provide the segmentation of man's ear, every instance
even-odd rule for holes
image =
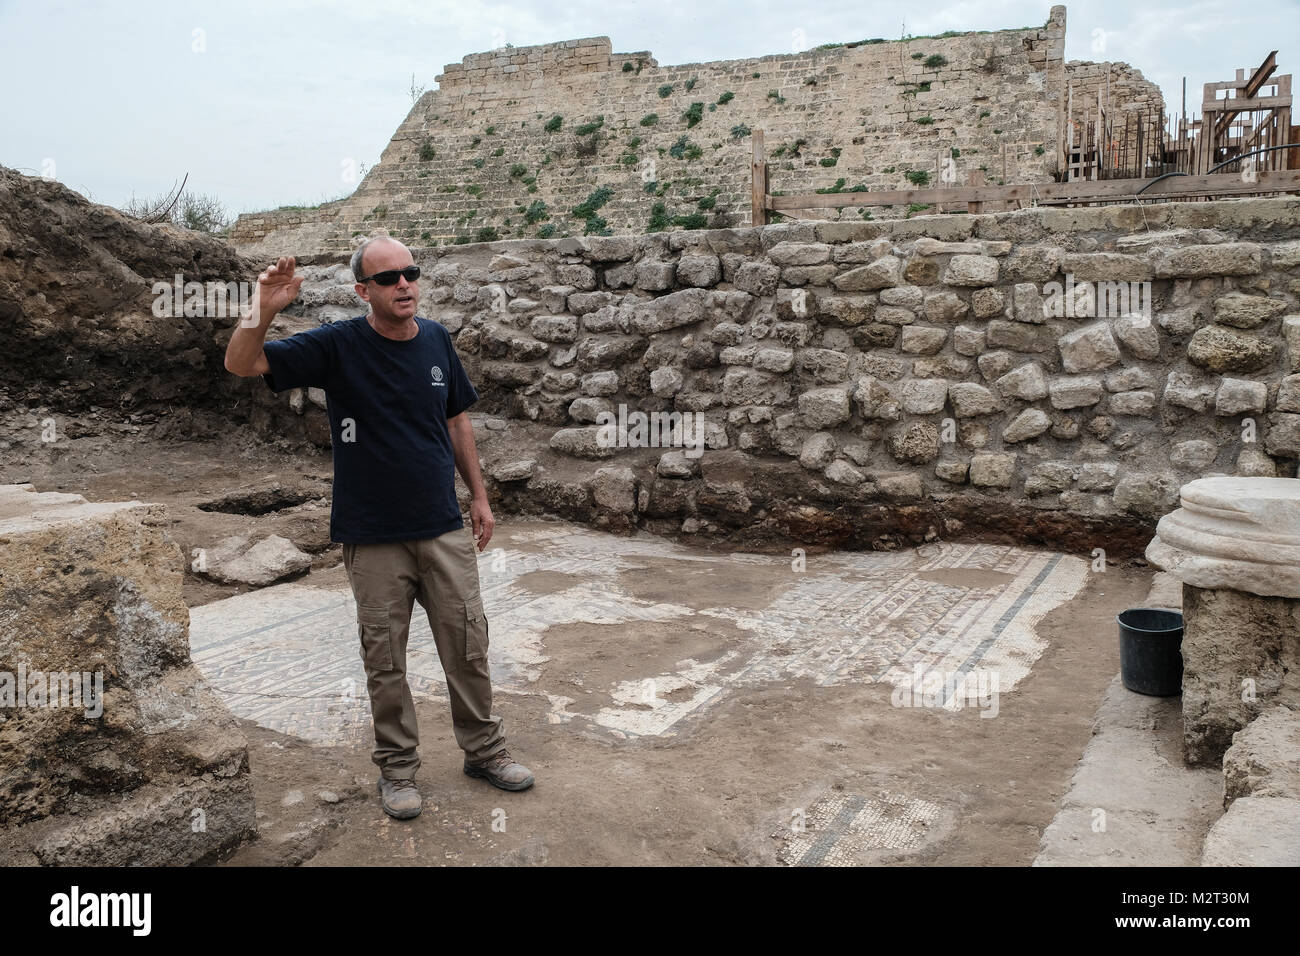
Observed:
[[[365,285],[361,283],[355,283],[354,289],[358,296],[365,302],[369,302],[369,298],[368,291]]]

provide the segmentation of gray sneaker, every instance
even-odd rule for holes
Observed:
[[[486,779],[495,786],[501,789],[511,791],[519,791],[527,789],[534,785],[534,776],[526,767],[514,761],[507,750],[503,749],[485,761],[472,763],[467,760],[464,765],[464,773],[472,777]]]
[[[397,819],[408,819],[418,816],[422,809],[422,798],[413,779],[400,779],[390,780],[381,775],[378,784],[383,810],[390,816]]]

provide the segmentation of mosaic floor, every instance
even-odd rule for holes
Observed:
[[[897,553],[821,554],[804,573],[793,573],[790,557],[698,551],[644,534],[628,539],[560,523],[497,532],[504,546],[480,554],[481,588],[490,623],[490,661],[497,693],[545,693],[553,723],[577,721],[611,737],[672,736],[681,724],[737,689],[803,678],[825,686],[856,682],[909,683],[917,669],[960,676],[980,670],[996,672],[1000,693],[1013,689],[1045,649],[1034,628],[1045,613],[1075,596],[1085,581],[1088,564],[1079,558],[1000,545],[940,543]],[[190,638],[195,663],[234,713],[267,727],[321,744],[369,740],[369,713],[351,593],[298,584],[269,587],[192,609]],[[642,641],[667,620],[740,630],[742,637],[710,660],[682,659],[665,672],[634,674],[600,689],[604,705],[574,711],[575,701],[538,686],[547,655],[547,632],[562,625],[616,625]],[[643,567],[650,558],[657,564],[729,574],[785,572],[787,578],[765,608],[732,607],[682,594],[679,604],[641,600],[618,582],[624,572]],[[407,676],[416,697],[445,697],[443,677],[427,622],[417,604],[412,617]],[[560,587],[544,593],[518,583],[520,576],[538,571],[559,572]]]

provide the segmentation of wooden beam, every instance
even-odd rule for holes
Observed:
[[[1229,115],[1245,111],[1269,109],[1281,106],[1290,106],[1293,99],[1288,95],[1279,96],[1244,98],[1236,98],[1206,101],[1202,103],[1202,111],[1222,110]]]
[[[805,208],[839,208],[853,206],[907,205],[914,203],[965,202],[1038,202],[1050,200],[1069,202],[1140,200],[1206,195],[1232,195],[1277,192],[1300,192],[1300,170],[1259,171],[1257,183],[1242,183],[1238,176],[1230,174],[1170,177],[1152,185],[1150,178],[1135,178],[1097,182],[1044,183],[1007,186],[969,186],[940,189],[889,190],[830,194],[800,194],[769,197],[768,207],[776,211]],[[1139,197],[1136,192],[1146,186],[1150,186]]]
[[[1253,97],[1277,69],[1276,56],[1278,51],[1274,49],[1252,75],[1243,88],[1244,96]]]
[[[767,213],[769,198],[767,194],[766,171],[766,164],[764,148],[764,133],[762,129],[755,129],[752,133],[751,192],[751,224],[755,226],[766,225],[768,220]]]

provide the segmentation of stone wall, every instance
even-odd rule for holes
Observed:
[[[312,207],[288,207],[250,214],[241,215],[233,226],[227,238],[235,245],[252,249],[254,254],[263,247],[274,247],[282,236],[309,236],[317,229],[323,238],[332,232],[332,224],[344,200],[337,200]]]
[[[642,233],[662,229],[738,226],[749,222],[751,128],[765,131],[772,190],[789,194],[828,188],[894,189],[943,181],[966,183],[974,170],[985,169],[990,184],[1004,178],[1014,182],[1049,181],[1055,166],[1057,116],[1064,79],[1065,8],[1057,6],[1043,27],[887,41],[871,39],[746,59],[662,66],[647,52],[615,53],[607,36],[473,54],[438,75],[439,88],[422,95],[353,196],[344,201],[328,235],[315,223],[277,235],[280,254],[347,250],[354,237],[381,226],[411,245],[434,245],[486,238]],[[903,206],[826,210],[826,218],[900,217],[909,213]],[[242,217],[233,234],[243,250],[258,239],[257,215]]]
[[[1067,105],[1075,130],[1075,144],[1083,143],[1087,124],[1096,124],[1098,98],[1107,109],[1108,120],[1112,130],[1112,163],[1119,164],[1122,155],[1126,155],[1129,168],[1136,163],[1140,116],[1143,127],[1142,141],[1145,153],[1161,134],[1164,103],[1159,87],[1147,80],[1139,70],[1123,62],[1096,63],[1083,61],[1068,61],[1065,66],[1069,94]]]
[[[847,534],[869,513],[919,536],[983,527],[1059,544],[1079,528],[1109,528],[1114,549],[1142,550],[1156,518],[1175,507],[1180,485],[1209,473],[1294,477],[1300,438],[1300,197],[1231,202],[1040,210],[866,223],[803,223],[634,237],[510,241],[416,252],[424,268],[422,313],[445,324],[484,399],[476,410],[499,415],[517,437],[484,450],[499,495],[526,509],[534,482],[562,513],[545,471],[560,469],[592,516],[602,514],[597,487],[614,481],[624,524],[688,530],[760,529],[775,511],[791,514],[803,505]],[[702,414],[707,448],[696,462],[677,450],[600,447],[596,417],[621,405],[629,411]],[[256,421],[266,433],[328,440],[323,395],[272,398],[262,391]],[[351,279],[341,264],[316,266],[288,323],[303,326],[364,311],[347,307]],[[1129,308],[1115,308],[1124,288],[1133,290]]]

